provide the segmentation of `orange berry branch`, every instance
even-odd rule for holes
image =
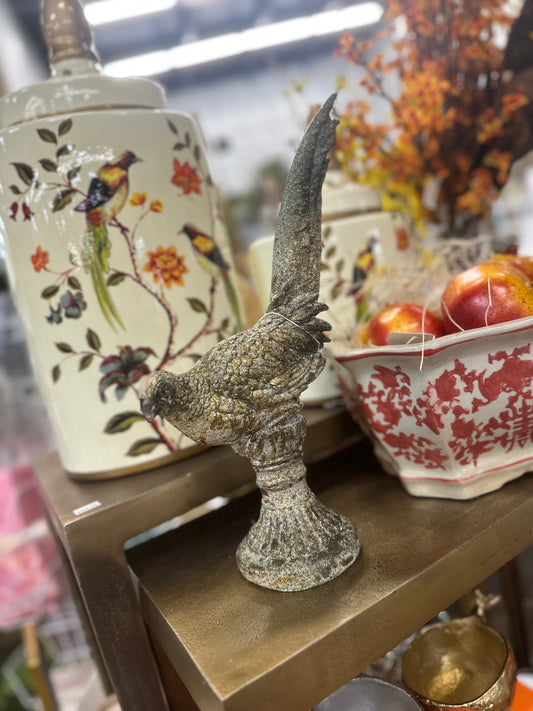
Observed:
[[[532,57],[533,20],[530,1],[526,0],[520,15],[510,9],[510,3],[493,0],[386,0],[386,28],[375,34],[371,40],[358,42],[346,31],[336,52],[351,63],[363,67],[365,73],[360,83],[369,98],[387,102],[388,120],[381,122],[374,120],[370,100],[360,99],[350,102],[342,113],[336,149],[336,157],[344,171],[355,180],[381,189],[384,195],[384,207],[408,212],[418,227],[431,222],[439,225],[442,236],[473,234],[478,221],[490,216],[491,206],[507,179],[512,163],[532,148],[531,126],[533,89],[533,67],[524,62],[524,55]],[[507,36],[507,49],[500,39]]]

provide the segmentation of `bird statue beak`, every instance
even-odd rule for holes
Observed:
[[[154,420],[158,413],[155,404],[150,398],[140,398],[140,406],[142,413],[146,419],[150,422]]]
[[[140,162],[144,162],[143,159],[136,156],[130,161],[133,163]]]

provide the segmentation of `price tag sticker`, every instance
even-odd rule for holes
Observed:
[[[101,502],[95,500],[83,506],[73,510],[73,514],[77,516],[81,515],[101,506]]]

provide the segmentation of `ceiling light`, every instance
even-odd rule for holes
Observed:
[[[243,54],[307,39],[326,35],[374,23],[380,20],[383,14],[383,7],[376,2],[366,2],[337,10],[327,11],[308,16],[252,28],[238,32],[187,43],[170,49],[157,51],[110,62],[104,67],[107,73],[114,76],[149,76],[163,73],[170,70],[191,67]]]
[[[95,0],[97,1],[87,3],[84,8],[86,18],[90,24],[94,26],[109,23],[164,11],[176,6],[178,0],[151,0],[148,2],[145,0]]]

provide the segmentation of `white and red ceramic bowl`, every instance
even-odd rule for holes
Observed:
[[[468,499],[496,490],[509,481],[533,469],[533,316],[508,322],[449,335],[421,344],[359,348],[336,356],[343,395],[352,416],[373,441],[376,454],[387,471],[398,476],[409,493],[417,496]]]

